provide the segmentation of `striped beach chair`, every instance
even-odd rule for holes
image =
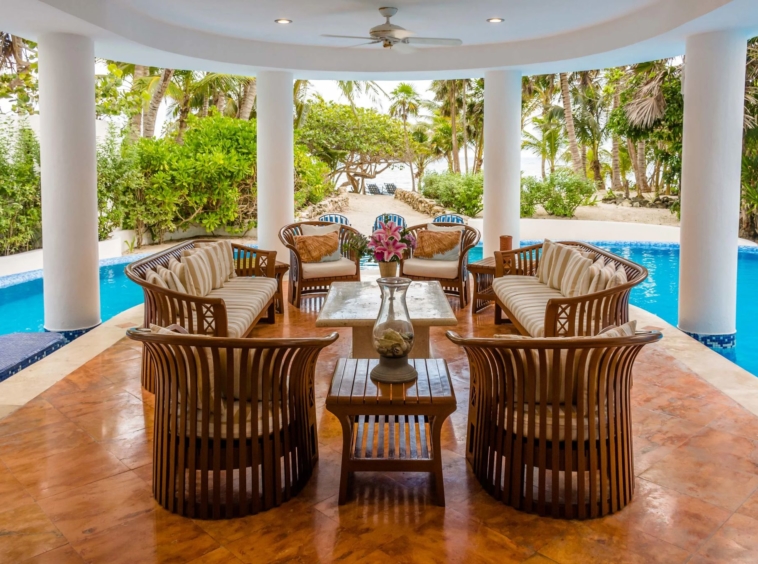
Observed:
[[[433,223],[450,223],[465,224],[464,218],[459,215],[455,214],[446,214],[437,216],[433,219]]]
[[[339,214],[326,214],[319,217],[318,220],[350,226],[351,225],[349,220],[346,216]]]
[[[406,220],[401,216],[397,214],[382,214],[376,218],[374,223],[373,232],[380,228],[380,223],[386,223],[391,221],[403,228],[404,230],[407,226]]]

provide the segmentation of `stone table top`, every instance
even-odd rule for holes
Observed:
[[[317,327],[344,327],[373,326],[379,313],[381,302],[381,292],[376,282],[363,281],[361,282],[336,282],[332,283],[316,323]],[[458,321],[438,281],[413,281],[407,292],[406,297],[410,318],[414,326],[457,326]]]

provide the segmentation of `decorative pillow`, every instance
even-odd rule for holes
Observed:
[[[203,246],[197,249],[197,253],[204,255],[210,268],[212,289],[217,289],[222,287],[227,278],[228,269],[225,264],[224,256],[222,251],[216,244]]]
[[[156,270],[159,275],[167,285],[170,290],[176,291],[182,293],[187,293],[186,289],[177,275],[169,269],[159,265],[156,268]]]
[[[619,266],[607,284],[606,289],[610,289],[627,283],[628,279],[626,272],[623,266]]]
[[[229,268],[229,272],[228,279],[231,279],[237,277],[236,270],[236,264],[234,256],[234,250],[231,241],[225,239],[217,242],[222,248],[226,256],[226,261]]]
[[[449,261],[458,260],[460,254],[461,242],[461,230],[442,231],[428,230],[419,230],[417,233],[417,244],[413,254],[414,258],[424,259]]]
[[[340,224],[333,223],[335,224],[326,225],[322,226],[318,225],[314,225],[304,224],[300,226],[301,234],[305,236],[314,235],[323,235],[331,233],[339,233],[341,229]]]
[[[578,293],[574,294],[574,296],[580,296],[589,294],[593,282],[603,268],[597,265],[597,261],[586,269],[582,275],[578,283]]]
[[[187,273],[187,279],[191,279],[195,291],[194,295],[202,297],[207,295],[213,287],[213,276],[211,268],[205,253],[182,251],[182,262],[186,265]]]
[[[427,230],[431,231],[444,232],[457,231],[461,231],[461,232],[465,229],[465,225],[447,226],[441,226],[430,222],[427,226]]]
[[[340,260],[341,256],[339,245],[339,235],[337,231],[334,231],[323,234],[317,235],[303,235],[295,236],[295,247],[302,259],[304,263],[310,263],[333,262]]]
[[[580,255],[578,251],[572,247],[560,244],[553,244],[553,256],[549,268],[549,280],[548,285],[556,290],[560,290],[561,286],[561,282],[568,266],[568,264],[572,256]]]
[[[610,338],[630,336],[634,336],[636,332],[636,320],[632,320],[621,326],[611,326],[607,327],[600,332],[598,336]]]
[[[210,250],[209,261],[211,265],[215,269],[214,263],[218,265],[220,269],[219,273],[222,283],[229,279],[230,264],[228,256],[223,245],[219,240],[214,242],[206,243],[200,243],[196,244],[197,248],[204,249],[206,253]],[[219,287],[214,284],[214,288]]]
[[[609,263],[601,268],[599,273],[592,281],[589,288],[588,293],[592,293],[601,292],[605,290],[608,283],[615,273],[615,271],[613,263]],[[597,266],[599,260],[592,266]]]
[[[176,258],[171,258],[168,264],[168,268],[175,274],[182,285],[185,289],[185,293],[192,295],[196,295],[195,289],[191,278],[187,274],[187,270],[186,265],[180,262]]]
[[[169,289],[169,286],[157,272],[153,270],[147,270],[145,279],[149,283],[158,286],[165,289]]]
[[[562,279],[560,285],[561,294],[566,297],[573,297],[581,295],[581,287],[580,282],[583,276],[589,269],[592,265],[592,260],[589,258],[584,258],[579,252],[571,255],[567,265]],[[589,287],[589,281],[586,286]]]
[[[590,259],[595,262],[596,257],[596,253],[595,253],[591,251],[581,251],[580,253],[582,257]]]
[[[543,243],[542,252],[537,271],[537,277],[539,282],[547,285],[549,281],[550,262],[552,261],[554,243],[550,239],[545,239]]]
[[[154,324],[149,325],[150,332],[156,334],[172,335],[179,334],[189,334],[187,330],[183,327],[177,324],[173,324],[165,328]]]

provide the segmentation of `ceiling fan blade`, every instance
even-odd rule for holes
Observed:
[[[347,48],[354,48],[367,45],[373,45],[382,42],[379,40],[373,40],[375,41],[370,41],[368,42],[350,46]]]
[[[462,41],[460,39],[446,38],[437,38],[415,37],[410,37],[403,39],[403,42],[409,44],[447,46],[455,46],[462,45]]]
[[[405,55],[413,53],[417,51],[417,50],[409,44],[405,42],[398,42],[393,44],[392,51]]]
[[[361,36],[351,36],[337,35],[333,35],[323,34],[325,35],[321,35],[321,37],[329,38],[352,39],[359,39],[369,41],[376,41],[376,38]]]

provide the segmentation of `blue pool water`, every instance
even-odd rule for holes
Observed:
[[[632,291],[630,302],[657,315],[676,326],[678,315],[678,290],[679,246],[672,244],[638,243],[595,243],[627,259],[645,266],[649,272],[648,279]],[[758,285],[758,248],[742,247],[739,252],[738,281],[738,298],[736,363],[758,376],[758,332],[753,321],[758,318],[758,302],[755,298],[755,289]],[[22,331],[42,331],[43,324],[42,279],[37,279],[5,287],[0,287],[0,334]],[[102,317],[104,321],[122,311],[142,302],[143,297],[141,289],[125,277],[123,264],[112,264],[100,267]],[[482,249],[480,245],[470,252],[469,258],[472,262],[482,258]]]

